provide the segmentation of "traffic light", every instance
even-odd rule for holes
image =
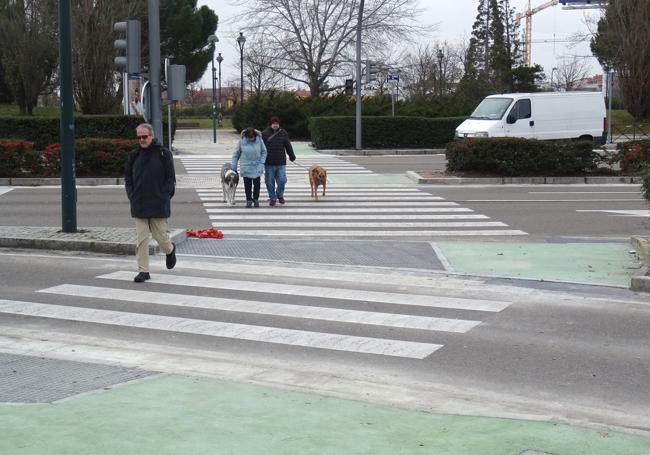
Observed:
[[[347,95],[351,95],[353,94],[354,80],[352,79],[346,79],[345,82],[345,94]]]
[[[369,83],[376,80],[377,79],[377,75],[381,70],[380,66],[377,62],[373,62],[367,59],[366,64],[366,83]]]
[[[168,99],[174,101],[182,101],[185,99],[186,91],[186,69],[185,65],[169,65],[167,68],[167,87]]]
[[[141,25],[139,20],[129,20],[121,22],[114,23],[114,32],[125,33],[125,39],[118,39],[114,41],[114,47],[118,50],[124,50],[124,56],[117,56],[114,60],[115,65],[123,69],[129,74],[136,74],[141,72],[140,63],[141,31]]]

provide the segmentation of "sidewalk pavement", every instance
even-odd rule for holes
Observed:
[[[207,378],[162,374],[49,404],[15,405],[0,405],[0,453],[5,455],[110,454],[273,454],[347,454],[379,455],[412,454],[462,455],[468,454],[495,455],[647,455],[650,451],[650,439],[637,435],[571,426],[554,422],[437,414],[249,384],[238,384]]]

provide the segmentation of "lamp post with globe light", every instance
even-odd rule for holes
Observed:
[[[244,95],[244,63],[243,50],[246,39],[243,34],[243,32],[240,32],[239,36],[236,40],[240,50],[240,102],[243,103]]]
[[[208,38],[208,42],[211,44],[212,50],[211,66],[212,82],[212,109],[213,131],[213,143],[217,142],[216,112],[217,108],[216,103],[216,90],[215,83],[216,79],[215,74],[214,58],[215,44],[219,41],[217,35],[210,35]]]

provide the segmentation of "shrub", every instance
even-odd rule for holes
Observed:
[[[639,141],[624,142],[618,143],[616,153],[612,155],[609,161],[610,164],[619,164],[622,173],[637,173],[641,171],[643,167],[650,164],[650,140],[637,140]]]
[[[137,141],[119,139],[89,138],[77,140],[75,144],[75,174],[79,177],[118,177],[122,176],[127,157],[129,151],[137,146]],[[34,150],[31,143],[21,141],[0,141],[0,159],[4,163],[0,171],[0,175],[6,177],[55,177],[60,175],[61,147],[59,143],[48,144],[43,151]],[[8,165],[4,165],[5,161]]]
[[[599,155],[593,151],[593,143],[586,141],[542,141],[519,138],[473,138],[450,142],[447,146],[447,171],[452,172],[460,171],[495,174],[507,176],[562,175],[578,175],[595,171],[600,161]]]
[[[642,170],[641,176],[642,180],[642,193],[646,200],[650,203],[650,165],[646,165]]]
[[[389,147],[410,148],[421,148],[442,147],[453,138],[456,127],[463,121],[465,117],[437,118],[411,117],[388,117],[384,116],[370,117],[364,116],[362,120],[362,144],[364,148],[385,148]],[[344,117],[312,117],[310,121],[311,140],[318,149],[338,149],[353,148],[355,144],[355,131],[356,119],[352,116]]]
[[[60,121],[56,118],[28,117],[2,117],[0,121],[0,138],[15,138],[33,142],[36,149],[42,149],[50,144],[60,141]],[[75,116],[75,137],[78,139],[90,137],[95,137],[129,139],[134,137],[137,125],[143,122],[142,117],[134,116],[104,115],[100,116]],[[167,122],[165,117],[163,121],[164,138],[167,139]],[[172,133],[176,130],[174,126]]]
[[[24,158],[28,151],[33,150],[33,143],[21,140],[0,140],[0,177],[10,177],[18,175],[23,172],[24,164]]]

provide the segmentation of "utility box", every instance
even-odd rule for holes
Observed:
[[[169,65],[167,69],[167,75],[168,99],[172,101],[183,101],[186,96],[186,69],[185,65]]]

